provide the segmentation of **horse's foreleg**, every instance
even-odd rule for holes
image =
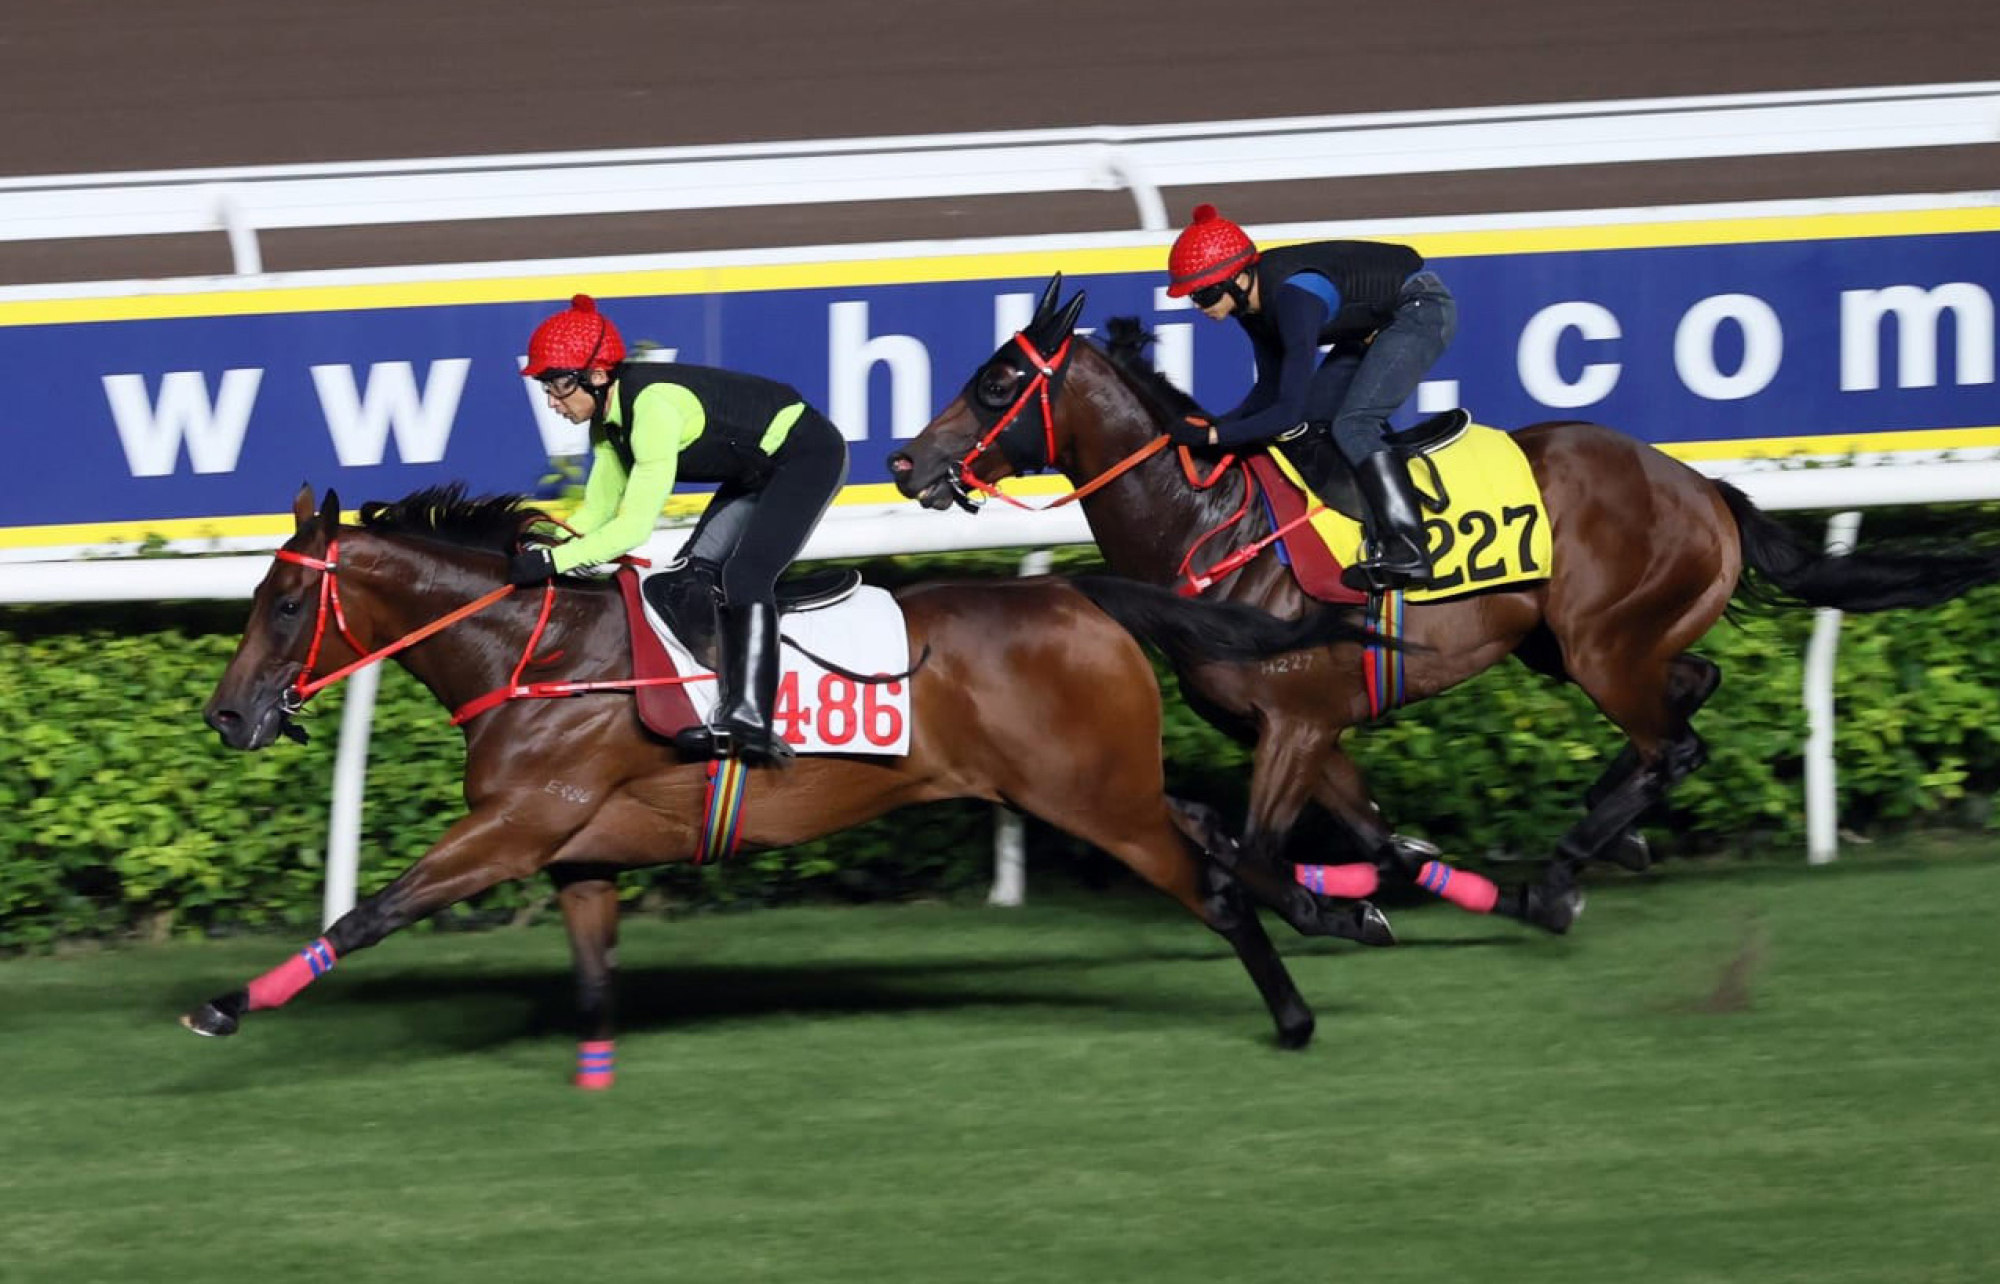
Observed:
[[[1389,872],[1468,911],[1482,914],[1492,912],[1501,897],[1497,886],[1484,876],[1444,863],[1437,848],[1425,841],[1396,834],[1388,827],[1366,789],[1357,764],[1336,746],[1328,755],[1315,789],[1316,800],[1352,831],[1372,860],[1333,865],[1299,865],[1296,877],[1311,890],[1333,896],[1364,897],[1376,891],[1381,872]]]
[[[563,863],[549,867],[557,886],[572,953],[576,987],[579,1051],[574,1081],[577,1088],[607,1090],[614,1082],[613,986],[619,914],[615,867]]]
[[[281,1007],[347,955],[375,944],[398,929],[501,882],[526,876],[548,860],[560,838],[538,837],[514,815],[496,807],[463,817],[438,843],[388,887],[361,902],[297,955],[249,982],[246,987],[212,999],[180,1017],[184,1027],[203,1035],[233,1035],[246,1012]]]
[[[1230,944],[1264,1000],[1277,1028],[1278,1043],[1289,1050],[1304,1047],[1314,1034],[1315,1019],[1252,908],[1228,880],[1212,878],[1191,850],[1206,847],[1202,835],[1216,822],[1212,811],[1152,796],[1127,808],[1118,807],[1115,788],[1109,795],[1050,808],[1049,799],[1038,799],[1037,813],[1075,835],[1101,847],[1158,888],[1181,903]]]
[[[1275,863],[1250,857],[1227,831],[1213,808],[1172,799],[1177,826],[1205,853],[1211,896],[1246,891],[1255,902],[1274,911],[1301,935],[1338,937],[1373,946],[1395,945],[1395,935],[1386,915],[1366,901],[1315,894],[1299,880],[1286,875]],[[1233,912],[1239,901],[1228,899],[1213,902],[1220,912]]]

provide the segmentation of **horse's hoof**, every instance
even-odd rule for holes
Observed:
[[[241,995],[228,995],[205,1003],[181,1016],[179,1020],[186,1029],[205,1037],[222,1037],[232,1035],[238,1031],[243,1004]]]
[[[1295,1051],[1304,1049],[1313,1039],[1315,1031],[1315,1018],[1308,1013],[1301,1022],[1280,1025],[1277,1034],[1277,1043],[1282,1050]]]
[[[1648,841],[1636,830],[1628,829],[1620,834],[1603,853],[1603,857],[1622,868],[1634,873],[1643,873],[1654,863]]]
[[[1554,894],[1536,887],[1529,889],[1526,921],[1554,935],[1566,934],[1583,912],[1585,901],[1584,893],[1579,888],[1571,888],[1559,894]]]
[[[1323,912],[1332,935],[1373,947],[1385,947],[1397,945],[1397,939],[1387,916],[1371,902],[1359,901],[1348,905],[1336,907],[1328,905]]]

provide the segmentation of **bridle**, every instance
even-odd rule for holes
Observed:
[[[975,491],[1028,511],[1046,511],[1076,502],[1106,485],[1168,444],[1169,438],[1158,436],[1105,472],[1050,503],[1040,506],[1030,505],[1000,490],[997,484],[984,481],[973,472],[973,465],[990,449],[997,445],[1015,473],[1024,475],[1054,466],[1056,454],[1053,400],[1059,395],[1076,336],[1069,332],[1053,353],[1045,357],[1023,331],[1015,334],[1012,341],[1026,355],[1034,374],[946,477],[955,501],[969,512],[978,510],[970,495]],[[1040,453],[1035,455],[1032,429],[1025,447],[1019,444],[1019,434],[1010,440],[1008,431],[1028,422],[1021,417],[1030,404],[1038,400],[1041,416]],[[975,390],[965,397],[969,405],[978,403]]]
[[[372,652],[355,638],[346,620],[338,585],[339,537],[329,538],[325,559],[282,548],[275,552],[276,559],[320,572],[315,627],[304,664],[281,698],[281,707],[288,716],[300,712],[312,696],[370,664],[397,653],[514,593],[514,586],[508,583]],[[339,634],[360,658],[318,679],[312,677],[325,637],[328,618],[332,617]],[[554,585],[552,581],[544,585],[544,623],[553,601]]]
[[[515,585],[505,584],[370,652],[354,635],[347,624],[338,586],[339,540],[337,535],[329,540],[324,559],[282,548],[274,554],[280,560],[320,572],[317,616],[313,635],[304,664],[279,700],[286,717],[299,713],[312,696],[370,664],[396,654],[515,593]],[[639,677],[593,681],[522,682],[522,678],[549,624],[557,592],[554,580],[544,582],[540,611],[507,684],[475,698],[452,712],[451,725],[458,726],[507,701],[520,698],[543,698],[712,680],[710,675]],[[357,659],[322,677],[313,678],[330,615],[342,639],[357,653]]]

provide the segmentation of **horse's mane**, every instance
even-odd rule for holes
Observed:
[[[1104,351],[1112,365],[1158,419],[1183,419],[1191,415],[1207,418],[1207,412],[1192,396],[1173,383],[1153,367],[1146,354],[1155,337],[1135,316],[1112,317],[1102,329]]]
[[[367,501],[359,508],[360,526],[381,533],[417,535],[484,550],[509,550],[525,523],[544,516],[529,497],[513,493],[469,497],[462,482],[420,489],[396,501]]]

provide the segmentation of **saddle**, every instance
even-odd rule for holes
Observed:
[[[651,602],[704,669],[714,672],[716,657],[716,623],[712,609],[708,613],[708,635],[697,650],[679,619],[659,605],[663,595],[686,599],[686,594],[674,594],[676,575],[671,570],[643,578],[629,566],[621,566],[613,577],[624,602],[632,651],[632,673],[647,677],[676,673],[676,667],[646,618],[646,602]],[[779,614],[824,608],[853,597],[862,585],[862,571],[830,566],[778,581]],[[668,739],[678,730],[701,721],[681,686],[642,686],[638,692],[639,721]]]
[[[1277,438],[1275,442],[1321,500],[1329,507],[1364,526],[1372,519],[1359,490],[1351,463],[1333,442],[1325,421],[1304,423]],[[1429,452],[1442,449],[1462,436],[1471,423],[1469,410],[1455,408],[1432,416],[1407,429],[1386,434],[1388,446],[1412,461],[1425,458]],[[1436,493],[1426,493],[1422,486],[1417,487],[1420,503],[1428,512],[1441,513],[1450,502],[1435,468],[1430,469],[1428,479]]]
[[[711,671],[717,667],[717,622],[715,609],[720,603],[719,587],[708,584],[685,564],[668,567],[639,581],[646,601],[667,623],[693,656]],[[860,571],[850,568],[829,567],[800,573],[781,580],[774,591],[779,616],[829,607],[850,598],[863,584]]]

